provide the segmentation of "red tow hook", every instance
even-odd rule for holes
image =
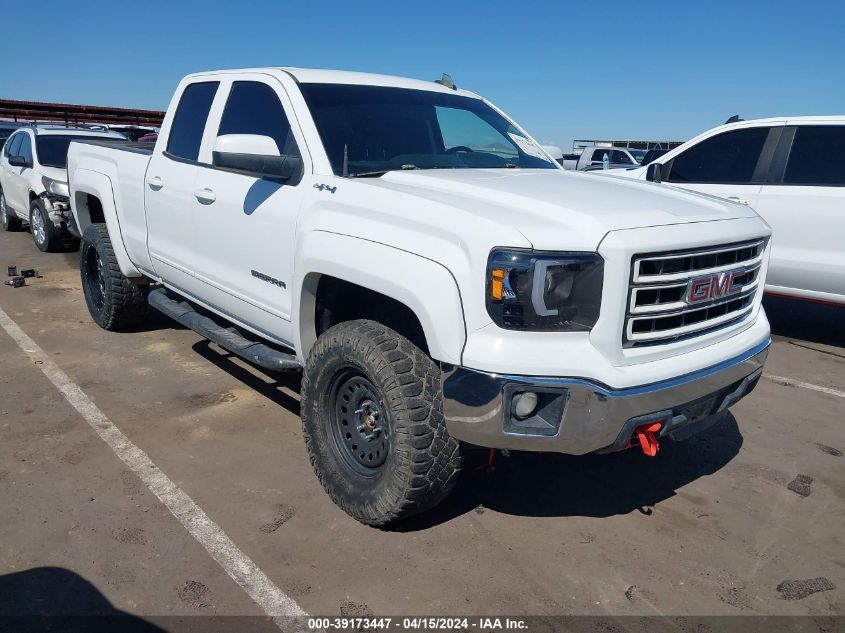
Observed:
[[[662,425],[660,422],[656,422],[637,427],[635,431],[644,454],[649,457],[655,457],[659,449],[659,440],[655,434],[660,431]]]

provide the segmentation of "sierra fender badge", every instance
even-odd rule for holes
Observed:
[[[277,286],[281,288],[286,288],[286,283],[282,281],[255,270],[251,270],[251,275],[256,278],[269,283]]]

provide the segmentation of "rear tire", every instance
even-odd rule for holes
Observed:
[[[301,397],[302,421],[307,451],[318,478],[331,499],[348,514],[362,523],[374,526],[386,526],[431,508],[444,499],[456,483],[461,467],[460,445],[448,434],[442,411],[440,373],[436,364],[414,344],[388,327],[368,319],[339,323],[320,336],[309,355],[303,374]]]
[[[4,231],[15,232],[22,230],[22,222],[7,205],[4,193],[0,189],[0,226]]]
[[[44,204],[41,200],[34,200],[30,206],[30,230],[35,244],[40,251],[45,252],[54,252],[60,250],[62,246],[61,231],[54,225]]]
[[[80,267],[82,286],[88,309],[94,321],[104,329],[112,331],[142,322],[149,313],[147,298],[149,287],[135,284],[122,274],[111,244],[106,224],[92,224],[85,229],[80,246]]]

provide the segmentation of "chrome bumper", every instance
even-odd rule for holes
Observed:
[[[626,446],[636,427],[654,421],[665,421],[659,435],[681,439],[705,427],[724,413],[726,409],[751,391],[759,379],[768,354],[770,339],[737,357],[703,370],[651,385],[615,390],[595,382],[576,378],[517,376],[493,374],[451,365],[442,365],[443,408],[448,430],[452,436],[465,442],[484,447],[579,454],[617,450]],[[537,433],[511,430],[511,396],[518,391],[535,391],[559,398],[558,408],[550,407],[559,425],[551,434],[545,429]]]

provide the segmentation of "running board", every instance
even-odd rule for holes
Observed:
[[[241,335],[234,327],[224,328],[209,317],[201,314],[188,302],[171,298],[164,289],[160,288],[149,293],[148,297],[149,305],[232,353],[263,368],[279,371],[297,371],[303,368],[294,355],[276,350],[262,343],[250,340]]]

